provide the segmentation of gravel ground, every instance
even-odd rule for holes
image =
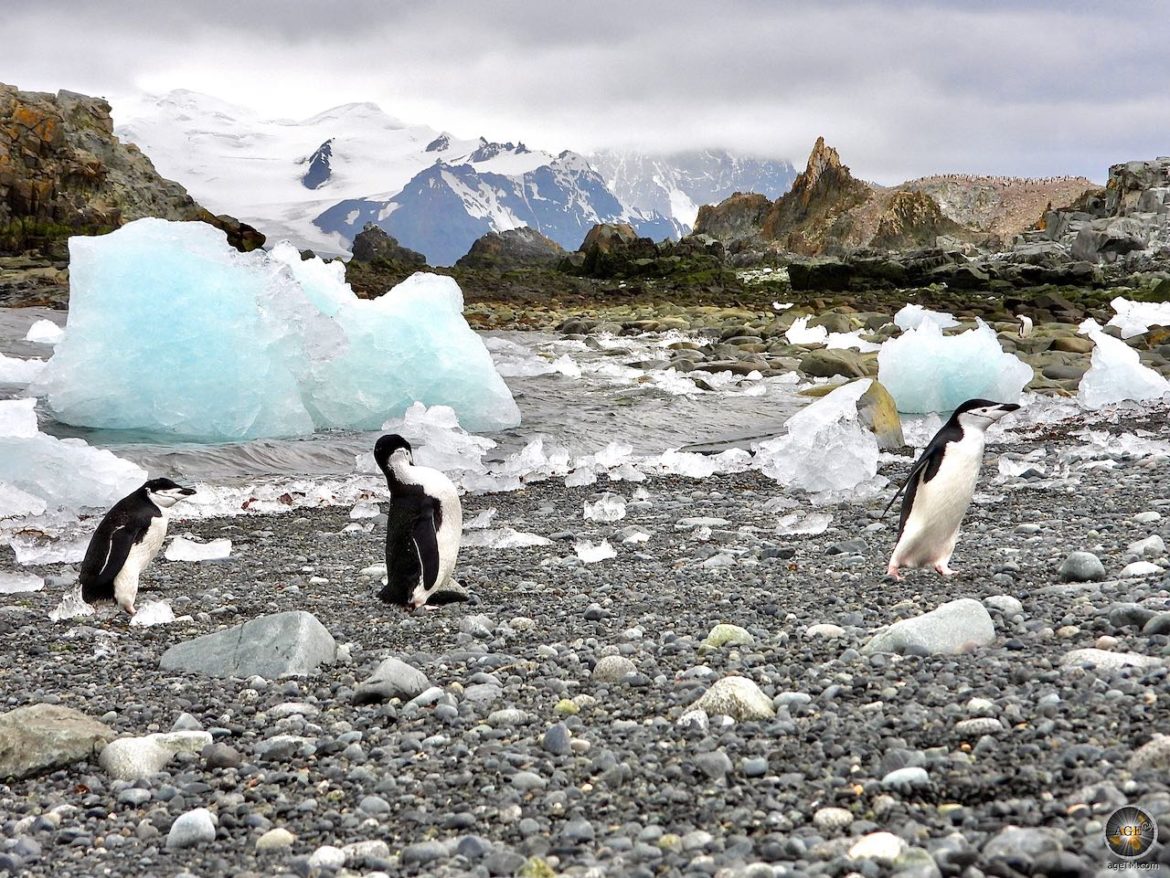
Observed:
[[[777,486],[756,472],[697,481],[670,477],[569,489],[550,481],[516,493],[466,498],[465,520],[494,505],[497,525],[552,537],[552,545],[514,549],[464,548],[458,572],[472,601],[412,614],[379,605],[367,567],[382,560],[380,528],[352,533],[346,508],[178,523],[171,533],[234,540],[230,560],[197,564],[154,562],[139,600],[164,599],[192,619],[150,628],[128,627],[124,617],[47,622],[64,586],[5,598],[0,617],[0,710],[44,702],[69,706],[135,737],[180,726],[206,728],[226,747],[217,759],[181,753],[151,779],[116,782],[94,763],[0,786],[0,872],[62,876],[353,874],[428,875],[1052,875],[1105,874],[1104,820],[1122,803],[1141,804],[1170,832],[1170,748],[1137,750],[1169,725],[1170,624],[1168,561],[1153,540],[1143,551],[1159,572],[1119,580],[1140,539],[1170,536],[1170,464],[1164,456],[1056,462],[1080,443],[1059,431],[989,451],[980,491],[954,558],[956,579],[914,570],[899,584],[883,577],[897,518],[878,519],[884,499],[833,508],[830,529],[814,537],[775,534]],[[289,608],[311,610],[351,656],[299,680],[214,680],[158,670],[167,646]],[[995,625],[994,643],[955,655],[866,654],[862,647],[878,628],[961,597],[983,601]],[[418,667],[444,694],[431,704],[354,704],[353,690],[388,655]],[[752,679],[777,709],[773,718],[735,722],[716,715],[679,719],[713,682],[730,674]],[[215,839],[177,850],[165,844],[175,818],[199,807],[217,816]],[[1094,647],[1156,659],[1145,668],[1062,667],[1070,650]],[[1104,581],[1062,583],[1056,571],[1073,549],[1095,553],[1108,573]],[[995,453],[1048,450],[1037,470],[995,485]],[[625,519],[608,523],[583,519],[583,504],[607,490],[627,498]],[[584,565],[574,554],[574,541],[604,537],[618,550],[614,559]],[[296,752],[266,753],[261,742],[280,733],[309,738]],[[742,626],[728,645],[705,649],[703,640],[719,622]],[[291,843],[261,852],[256,840],[277,826],[292,833]],[[1170,439],[1164,412],[1129,424]],[[882,467],[895,482],[908,472],[909,459]],[[622,543],[632,526],[650,534],[646,543]]]

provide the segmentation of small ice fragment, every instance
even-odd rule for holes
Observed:
[[[225,559],[230,556],[232,545],[231,540],[226,538],[216,539],[206,543],[201,543],[178,536],[171,541],[163,556],[169,561],[194,562]]]
[[[364,519],[377,517],[380,513],[380,509],[377,503],[368,501],[362,501],[354,505],[349,514],[350,519]]]
[[[822,326],[808,328],[809,317],[800,317],[795,320],[792,325],[785,333],[786,338],[790,344],[799,345],[812,345],[825,343],[828,337],[828,330]]]
[[[25,341],[52,345],[58,343],[64,335],[64,329],[47,319],[37,319],[30,327],[25,337]]]
[[[23,566],[62,563],[77,564],[83,559],[89,543],[89,537],[57,540],[45,534],[31,533],[16,533],[8,542],[16,557],[17,563]]]
[[[480,547],[492,549],[508,549],[550,545],[552,541],[545,537],[532,533],[518,531],[510,527],[479,530],[464,535],[462,545],[466,547]]]
[[[675,474],[691,478],[706,478],[714,474],[718,466],[717,460],[713,457],[691,452],[684,452],[674,449],[668,449],[657,459],[657,465],[660,471],[665,474]]]
[[[772,306],[773,310],[778,311],[784,311],[792,308],[794,303],[789,302],[787,303],[782,303],[778,301],[773,301]]]
[[[130,626],[146,627],[170,623],[175,621],[175,616],[169,603],[163,599],[159,601],[150,601],[139,603],[135,614],[130,621]]]
[[[894,323],[900,328],[905,331],[919,328],[926,324],[931,324],[941,329],[958,326],[959,322],[950,313],[933,311],[916,304],[911,303],[906,305],[895,314]]]
[[[463,530],[470,530],[485,529],[489,527],[492,521],[497,516],[497,510],[494,506],[481,511],[475,518],[463,523]]]
[[[863,353],[880,351],[881,345],[862,339],[860,330],[846,333],[830,333],[826,340],[826,347],[830,349],[844,349],[853,348]]]
[[[595,502],[591,503],[587,500],[583,504],[583,517],[587,520],[606,522],[618,521],[626,517],[626,503],[623,496],[606,492]]]
[[[47,361],[39,359],[24,359],[17,357],[10,357],[0,353],[0,384],[6,383],[15,384],[28,384],[35,380],[41,373],[45,366]]]
[[[0,594],[13,594],[40,591],[44,586],[44,581],[42,577],[29,574],[0,572]]]
[[[832,520],[832,515],[827,513],[813,512],[805,515],[795,511],[780,518],[777,522],[776,533],[783,535],[816,535],[825,532]]]
[[[81,589],[79,585],[68,591],[62,598],[57,607],[48,614],[51,621],[63,621],[83,616],[94,615],[95,610],[81,598]]]
[[[644,529],[636,525],[632,525],[623,529],[620,533],[622,543],[629,544],[636,544],[650,541],[650,533]]]
[[[1104,333],[1095,320],[1089,318],[1080,325],[1079,332],[1088,336],[1095,344],[1091,357],[1090,369],[1082,376],[1078,390],[1078,399],[1086,408],[1095,409],[1126,400],[1147,400],[1159,398],[1170,392],[1170,381],[1154,370],[1142,364],[1138,352],[1123,342]]]
[[[576,543],[575,548],[576,555],[585,563],[593,563],[616,557],[616,551],[610,544],[607,539],[604,539],[596,545],[589,541],[583,540]]]

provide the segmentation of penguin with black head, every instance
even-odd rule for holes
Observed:
[[[399,434],[389,434],[378,438],[374,450],[375,461],[386,477],[390,493],[386,540],[387,583],[379,593],[380,600],[404,606],[411,610],[423,607],[431,597],[449,583],[457,560],[462,534],[462,507],[456,488],[449,478],[438,470],[414,464],[411,444]]]
[[[79,579],[82,586],[82,599],[90,603],[100,600],[112,600],[129,615],[134,615],[140,575],[158,553],[166,536],[170,508],[182,499],[195,493],[194,488],[184,487],[167,478],[156,478],[148,481],[135,491],[117,502],[103,518],[90,541],[80,568]]]
[[[961,404],[930,442],[911,470],[907,480],[887,505],[885,513],[904,491],[896,545],[888,565],[888,575],[897,580],[902,580],[900,568],[931,567],[943,577],[958,573],[948,565],[956,544],[961,523],[971,502],[982,463],[986,429],[1004,416],[1019,409],[1018,404],[998,403],[983,399],[971,399]]]

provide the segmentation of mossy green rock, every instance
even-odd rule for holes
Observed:
[[[518,874],[522,878],[556,878],[556,873],[548,863],[543,859],[539,857],[531,857],[521,869]]]
[[[755,644],[754,638],[746,629],[734,624],[721,623],[714,626],[701,645],[701,649],[711,650],[721,648],[725,646],[743,646]]]

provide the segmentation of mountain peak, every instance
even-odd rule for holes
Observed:
[[[830,171],[842,171],[849,176],[849,169],[843,166],[838,151],[833,147],[827,145],[823,137],[819,135],[810,154],[806,168],[803,175],[805,187],[810,188],[815,185],[822,175]]]

